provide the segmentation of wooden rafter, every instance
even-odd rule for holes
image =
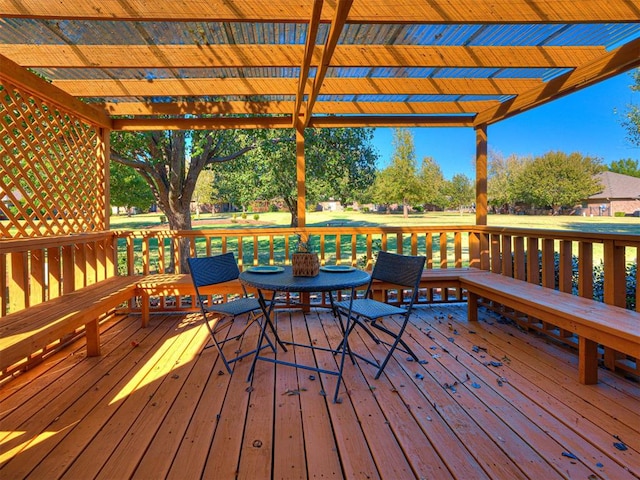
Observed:
[[[244,117],[210,118],[198,119],[200,118],[172,119],[161,118],[147,119],[117,119],[113,120],[113,130],[143,131],[166,130],[210,130],[233,129],[268,129],[291,128],[291,115],[277,117]]]
[[[188,114],[197,115],[220,115],[241,114],[245,115],[252,114],[290,114],[293,108],[294,102],[244,102],[240,101],[218,102],[200,101],[196,102],[169,102],[155,103],[133,102],[109,102],[103,105],[109,115],[116,116],[130,115],[135,116],[172,115],[176,116]]]
[[[258,112],[266,114],[287,114],[292,111],[294,102],[202,102],[145,103],[141,102],[124,102],[104,104],[104,108],[112,116],[144,116],[165,115],[180,116],[186,113],[196,115],[207,115],[254,114]],[[427,114],[476,113],[498,105],[499,101],[464,101],[460,102],[316,102],[314,109],[315,114],[345,114],[378,115],[390,114],[394,115]]]
[[[311,119],[309,126],[315,128],[380,127],[468,127],[473,126],[473,116],[394,116],[387,115],[378,117],[372,116],[320,117],[315,117]]]
[[[127,131],[182,130],[256,129],[266,128],[273,129],[291,128],[292,120],[290,115],[276,117],[258,117],[202,118],[170,119],[163,118],[143,119],[113,119],[113,129]],[[473,125],[473,115],[396,116],[388,115],[375,116],[363,115],[354,115],[352,116],[330,116],[312,117],[307,127],[314,128],[367,127],[469,127]]]
[[[349,22],[358,23],[386,22],[393,23],[525,23],[618,22],[637,21],[640,17],[640,7],[633,0],[582,0],[578,3],[567,0],[519,0],[499,1],[477,0],[378,0],[374,2],[356,1],[349,15]],[[287,0],[241,0],[176,2],[172,0],[72,0],[59,1],[43,0],[0,0],[0,16],[9,17],[52,18],[111,20],[164,21],[267,21],[304,23],[308,21],[314,0],[301,0],[294,2]],[[335,8],[325,8],[321,18],[323,22],[330,22]]]
[[[313,9],[306,35],[306,39],[302,64],[300,70],[297,93],[293,111],[293,127],[298,121],[301,107],[303,103],[306,86],[308,82],[309,74],[312,61],[319,24],[323,4],[323,0],[314,0]]]
[[[640,39],[637,39],[621,47],[612,51],[595,61],[577,68],[573,71],[551,80],[535,88],[521,94],[515,98],[498,106],[492,107],[480,113],[476,119],[475,125],[491,124],[549,101],[611,77],[629,69],[640,66]]]
[[[353,2],[353,0],[338,0],[334,17],[332,21],[328,37],[325,44],[316,74],[313,80],[313,86],[307,102],[305,120],[303,124],[307,126],[313,111],[313,107],[316,101],[324,80],[334,52]]]
[[[477,79],[471,78],[427,78],[423,79],[371,78],[326,78],[322,90],[323,95],[358,94],[373,95],[416,94],[489,95],[504,95],[515,94],[534,87],[540,85],[541,81],[536,79],[507,79],[497,78],[487,79],[481,78]]]
[[[294,78],[215,78],[211,79],[185,79],[181,80],[167,79],[154,80],[132,79],[112,80],[108,79],[90,80],[57,80],[52,83],[73,96],[93,97],[202,96],[265,95],[296,95],[298,81]],[[529,90],[541,85],[543,81],[536,79],[493,79],[439,78],[435,79],[361,78],[325,78],[322,89],[322,95],[352,95],[356,94],[373,95],[438,94],[463,95],[510,95]]]
[[[276,66],[287,67],[300,67],[300,58],[304,57],[301,78],[306,82],[310,65],[320,65],[323,50],[321,46],[304,47],[297,45],[148,45],[57,45],[6,44],[0,46],[0,53],[12,59],[24,67],[42,68],[163,68],[260,67]],[[602,47],[514,46],[474,46],[470,47],[446,46],[367,45],[366,49],[360,45],[342,45],[336,47],[331,59],[331,67],[356,67],[365,65],[371,67],[473,67],[520,68],[535,67],[550,68],[557,67],[570,67],[591,61],[607,52]],[[311,32],[307,38],[315,38],[315,33]]]

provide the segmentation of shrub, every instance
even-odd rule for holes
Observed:
[[[242,212],[241,217],[242,219],[246,219],[247,218],[247,214],[246,212]]]
[[[253,215],[253,219],[257,221],[257,219],[258,221],[260,217],[259,214],[257,214],[257,213]]]
[[[626,216],[625,212],[614,212],[614,216],[617,217],[624,217]]]

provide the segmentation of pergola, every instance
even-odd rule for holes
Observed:
[[[304,227],[304,128],[309,127],[466,127],[476,129],[477,225],[486,225],[487,126],[640,65],[640,6],[630,0],[504,0],[500,1],[300,0],[157,1],[71,0],[0,1],[0,79],[6,94],[0,109],[3,113],[3,161],[6,165],[2,187],[9,200],[25,197],[35,212],[22,211],[19,236],[83,231],[108,227],[108,132],[114,130],[260,128],[295,128],[297,133],[298,217]],[[76,178],[60,190],[44,177],[24,187],[25,169],[32,168],[38,151],[47,150],[57,135],[7,114],[27,96],[38,97],[22,115],[43,118],[51,108],[70,113],[73,121],[50,127],[66,132],[74,122],[87,126],[66,134],[65,150],[74,150],[80,142],[85,144],[68,176]],[[90,179],[98,189],[98,197],[79,204],[69,196],[71,183],[81,190],[87,177],[76,177],[80,157],[90,164],[99,158],[98,176]],[[62,220],[55,231],[45,226],[44,216],[55,217],[58,210],[83,212],[82,227]],[[16,148],[23,163],[10,169],[12,150]],[[12,220],[12,212],[1,203],[2,212]]]
[[[487,132],[490,125],[640,65],[640,3],[631,0],[0,0],[0,451],[0,478],[637,478],[640,471],[639,388],[634,380],[640,375],[640,291],[637,287],[640,239],[635,233],[549,230],[487,226]],[[366,365],[348,366],[343,383],[345,403],[330,403],[323,394],[331,379],[287,369],[263,369],[248,388],[249,362],[238,362],[232,375],[218,374],[219,358],[203,352],[209,333],[190,315],[198,301],[189,274],[168,267],[179,262],[178,244],[188,245],[190,256],[235,252],[240,266],[287,264],[300,231],[317,237],[320,263],[372,267],[375,243],[379,249],[427,257],[420,290],[426,307],[415,312],[406,337],[428,362],[392,359],[379,380],[372,381]],[[299,228],[223,228],[177,231],[153,228],[132,232],[109,229],[109,141],[112,130],[289,128],[296,131]],[[305,226],[305,127],[472,127],[476,134],[476,226]],[[278,320],[286,337],[328,347],[340,341],[343,332],[330,311],[285,309]],[[281,354],[335,367],[336,357],[321,348],[313,354],[297,346]],[[384,347],[354,333],[354,349],[373,353]],[[602,291],[596,292],[595,258],[602,258]],[[223,297],[241,291],[237,282],[215,292]],[[250,329],[239,348],[255,344],[257,333]],[[507,316],[522,329],[501,325]],[[497,311],[479,314],[478,303]],[[579,360],[565,347],[578,347]]]

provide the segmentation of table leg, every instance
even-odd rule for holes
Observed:
[[[270,328],[274,335],[276,343],[280,345],[282,349],[286,352],[287,348],[278,336],[275,326],[271,320],[271,314],[274,308],[276,292],[273,290],[268,308],[262,290],[258,289],[258,300],[265,320],[261,323],[261,327],[255,354],[252,363],[247,380],[248,382],[252,379],[256,363],[262,349],[265,338],[266,338],[270,345],[271,342],[266,333],[267,326]],[[277,349],[274,346],[274,351]]]

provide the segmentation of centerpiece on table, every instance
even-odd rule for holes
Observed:
[[[309,238],[304,238],[299,233],[296,252],[292,254],[292,268],[294,276],[303,276],[310,277],[317,276],[319,272],[319,260],[317,254],[313,252]]]

